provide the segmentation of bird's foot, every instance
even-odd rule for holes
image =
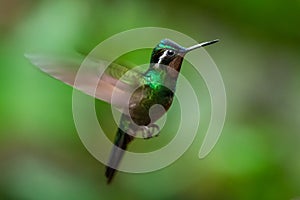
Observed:
[[[159,134],[155,134],[155,135],[153,134],[157,131],[158,133],[160,130],[159,126],[155,124],[151,124],[147,126],[145,126],[143,127],[142,134],[144,139],[149,139],[155,136],[156,138],[158,135]]]

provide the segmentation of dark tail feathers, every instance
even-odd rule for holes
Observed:
[[[113,146],[110,157],[109,162],[109,166],[106,167],[106,171],[105,174],[107,178],[107,183],[109,184],[112,180],[116,172],[116,171],[125,151],[127,148],[128,143],[133,139],[133,137],[129,135],[119,128],[118,129],[115,140],[115,146]]]

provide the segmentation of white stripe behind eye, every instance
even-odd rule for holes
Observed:
[[[160,64],[162,62],[163,58],[167,56],[167,54],[168,50],[166,50],[159,58],[158,64]]]

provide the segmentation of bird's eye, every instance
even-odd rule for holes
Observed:
[[[172,56],[176,53],[172,50],[168,50],[167,53],[168,56]]]

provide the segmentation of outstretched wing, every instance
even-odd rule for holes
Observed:
[[[108,66],[108,62],[102,60],[80,57],[81,56],[71,57],[48,56],[39,54],[26,54],[25,57],[29,59],[33,65],[37,66],[39,69],[53,77],[91,96],[109,103],[119,108],[127,106],[123,100],[127,98],[130,93],[142,79],[143,74],[142,70],[132,69],[113,63]],[[84,65],[80,68],[82,61]],[[114,99],[111,98],[114,94]]]

